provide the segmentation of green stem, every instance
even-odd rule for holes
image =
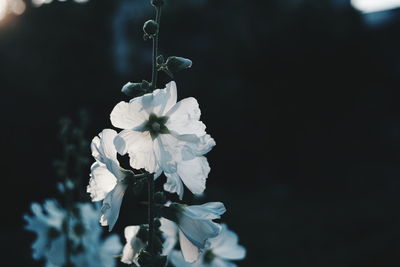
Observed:
[[[153,38],[152,60],[152,76],[151,87],[153,90],[156,89],[157,85],[158,73],[157,68],[157,64],[156,60],[158,55],[158,40],[160,28],[161,8],[162,7],[156,7],[156,22],[158,25],[158,32]]]
[[[148,252],[153,255],[154,251],[154,231],[155,233],[154,224],[154,218],[155,216],[154,211],[155,207],[154,198],[154,174],[148,176],[148,198],[149,202],[148,209],[149,229],[148,236]]]
[[[148,252],[152,255],[154,255],[154,239],[155,231],[154,222],[155,216],[154,209],[155,211],[154,194],[154,174],[150,174],[152,175],[148,175],[148,219],[149,226],[148,239]],[[161,7],[156,7],[156,22],[159,26],[157,34],[153,37],[152,60],[152,77],[151,86],[152,90],[155,90],[157,86],[158,73],[157,66],[157,62],[156,62],[158,54],[158,40],[160,28]]]

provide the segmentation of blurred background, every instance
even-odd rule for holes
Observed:
[[[169,0],[163,12],[159,51],[166,56],[175,55],[192,59],[194,64],[191,70],[179,73],[176,78],[180,98],[195,96],[199,101],[208,131],[217,141],[217,145],[208,156],[212,171],[208,180],[207,201],[224,201],[228,209],[223,219],[240,237],[240,243],[248,248],[247,258],[238,266],[307,267],[400,266],[400,104],[400,8],[400,1],[392,0],[218,0]],[[62,147],[58,135],[60,118],[66,115],[77,121],[80,108],[86,108],[90,115],[89,139],[105,128],[110,126],[109,115],[116,102],[129,99],[119,92],[126,82],[151,78],[151,43],[143,41],[142,24],[154,14],[148,0],[0,0],[0,115],[2,126],[0,139],[2,180],[0,246],[2,266],[42,266],[32,260],[30,245],[36,236],[23,230],[22,214],[28,211],[30,203],[55,196],[57,180],[53,162],[61,153]],[[159,86],[169,80],[162,74]]]

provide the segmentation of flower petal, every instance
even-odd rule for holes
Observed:
[[[184,210],[184,214],[187,216],[198,219],[219,219],[222,214],[226,212],[226,209],[223,203],[219,202],[209,202],[202,205],[195,205],[187,206]]]
[[[171,262],[173,266],[180,267],[195,267],[197,264],[197,262],[193,264],[186,262],[183,257],[182,252],[177,250],[174,250],[170,255],[170,262]],[[203,265],[198,265],[201,266]]]
[[[189,134],[193,134],[200,137],[206,134],[205,130],[206,126],[199,120],[201,114],[198,103],[196,99],[191,97],[192,98],[187,98],[180,101],[173,106],[166,115],[169,117],[169,118],[166,124],[167,128],[172,132],[174,132],[179,135]]]
[[[185,185],[193,194],[200,194],[204,192],[206,185],[206,180],[210,171],[210,168],[207,159],[204,157],[197,157],[193,159],[186,161],[182,161],[178,163],[178,167],[177,172]]]
[[[237,234],[229,230],[225,224],[222,224],[221,234],[214,238],[210,239],[210,247],[215,255],[224,259],[235,260],[240,260],[244,258],[246,254],[246,249],[238,244],[238,238]]]
[[[117,184],[112,191],[108,194],[107,195],[103,202],[103,205],[101,209],[102,216],[101,214],[100,222],[102,226],[107,226],[108,224],[109,231],[111,231],[115,224],[118,218],[123,198],[124,195],[127,187],[127,184],[123,182],[118,182]]]
[[[122,101],[115,106],[110,115],[110,119],[113,126],[122,129],[133,129],[138,127],[140,128],[144,123],[148,119],[149,115],[143,108],[140,102],[134,99],[129,102],[129,103]]]
[[[109,129],[104,129],[101,133],[92,140],[91,147],[93,157],[99,162],[105,164],[110,172],[112,172],[117,179],[122,179],[123,177],[119,163],[117,159],[117,151],[114,144],[114,140],[117,135],[116,131]]]
[[[229,261],[225,260],[221,258],[216,257],[216,259],[215,257],[211,263],[212,265],[210,266],[215,267],[237,267],[237,265]]]
[[[98,253],[99,255],[99,259],[103,266],[106,267],[110,266],[111,267],[116,266],[115,261],[115,256],[119,254],[121,252],[122,246],[122,245],[118,236],[116,235],[111,235],[105,239],[101,245],[100,249]]]
[[[87,187],[87,191],[90,195],[93,201],[99,201],[104,199],[109,192],[113,190],[113,189],[117,183],[117,180],[113,174],[107,169],[105,165],[95,162],[91,167],[91,177],[89,181],[89,185]]]
[[[129,226],[125,227],[124,233],[126,240],[126,245],[124,246],[121,261],[122,262],[126,264],[132,264],[136,258],[141,248],[141,243],[143,243],[138,241],[140,240],[137,240],[136,236],[140,229],[140,226]]]
[[[139,132],[128,130],[122,130],[114,140],[114,143],[117,150],[121,155],[126,155],[124,154],[129,153],[130,159],[130,165],[135,169],[139,169],[143,168],[152,173],[156,172],[157,166],[153,149],[153,142],[151,137],[148,132]]]
[[[177,135],[179,136],[174,135],[175,138],[179,140],[178,144],[180,144],[180,148],[181,148],[180,152],[181,154],[180,155],[182,160],[190,160],[198,156],[201,156],[209,152],[213,147],[216,144],[214,140],[209,134],[199,137],[195,135]]]
[[[223,204],[219,202],[212,202],[200,205],[187,206],[183,208],[180,214],[178,224],[179,229],[184,233],[186,237],[192,244],[201,249],[205,247],[207,239],[216,237],[221,231],[221,226],[218,224],[213,222],[212,219],[220,218],[220,215],[225,212],[225,208]]]
[[[184,142],[181,142],[173,136],[169,134],[162,134],[154,140],[154,150],[155,156],[160,167],[163,171],[168,173],[172,173],[176,172],[177,168],[177,162],[182,161],[182,147],[184,146]]]
[[[165,184],[164,185],[164,190],[169,192],[172,193],[177,193],[180,199],[184,198],[183,197],[184,191],[184,187],[180,178],[178,175],[179,174],[174,173],[170,174],[171,173],[164,173],[167,178],[167,180]]]
[[[198,258],[199,256],[199,248],[197,247],[188,240],[185,235],[182,231],[179,231],[179,237],[182,254],[186,262],[194,263]]]
[[[170,255],[171,252],[174,248],[177,242],[178,233],[178,229],[176,224],[173,222],[169,220],[164,218],[160,218],[160,221],[161,225],[159,229],[163,232],[163,235],[165,240],[163,246],[163,255]]]
[[[142,107],[149,114],[154,113],[155,115],[162,116],[166,114],[176,103],[177,99],[177,95],[176,82],[172,81],[167,84],[165,89],[155,89],[152,93],[143,95],[142,97],[134,98],[131,102],[139,102]]]

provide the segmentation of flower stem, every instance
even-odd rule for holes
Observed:
[[[158,54],[158,40],[160,28],[161,8],[162,7],[155,7],[156,11],[156,22],[158,25],[158,32],[153,38],[152,61],[152,76],[151,87],[153,90],[156,89],[157,85],[158,72],[157,67],[157,62],[156,62]]]
[[[149,226],[148,239],[148,252],[152,255],[154,255],[154,239],[155,231],[154,222],[155,216],[154,212],[155,208],[154,197],[154,174],[150,174],[152,175],[148,175],[148,219]],[[156,35],[152,38],[153,43],[152,54],[152,73],[151,90],[155,90],[157,86],[158,72],[157,67],[158,45],[158,41],[160,25],[161,11],[161,6],[156,6],[156,22],[158,25],[158,31]]]
[[[154,251],[154,218],[155,216],[154,211],[155,207],[154,198],[154,174],[148,176],[148,198],[149,202],[148,209],[149,229],[148,236],[148,252],[153,255]]]

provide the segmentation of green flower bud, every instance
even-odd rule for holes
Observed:
[[[156,59],[157,64],[160,65],[164,63],[165,61],[163,56],[161,55],[159,55]]]
[[[127,82],[129,83],[125,84],[121,90],[121,92],[127,95],[128,96],[133,96],[137,94],[137,92],[142,91],[142,84],[140,83],[135,83]]]
[[[149,36],[153,36],[157,34],[158,33],[159,25],[153,20],[150,20],[146,21],[143,27],[144,32]]]
[[[150,83],[144,80],[143,79],[142,83],[133,83],[129,82],[122,87],[121,92],[127,95],[128,96],[133,97],[141,95],[145,93],[150,87]]]
[[[164,4],[164,0],[151,0],[151,4],[156,7],[160,7]]]
[[[180,57],[172,56],[167,59],[166,64],[168,70],[173,73],[189,68],[192,66],[192,61],[188,59]]]

